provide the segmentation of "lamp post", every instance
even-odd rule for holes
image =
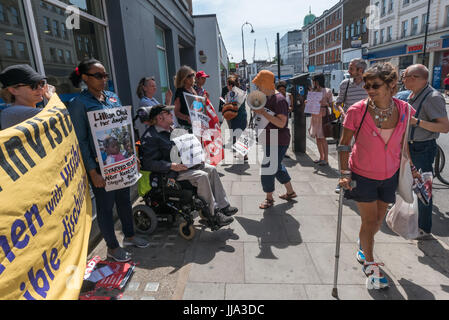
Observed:
[[[427,44],[427,43],[429,27],[430,8],[431,4],[431,0],[428,0],[428,4],[426,20],[425,37],[423,51],[423,57],[422,64],[425,65],[426,65]]]
[[[243,29],[245,25],[249,25],[251,28],[251,33],[253,33],[255,32],[253,27],[251,23],[247,22],[246,22],[242,25],[241,29],[242,35],[242,43],[243,57],[243,61],[242,61],[244,66],[245,82],[246,83],[248,75],[247,72],[245,56],[244,41],[244,36]]]

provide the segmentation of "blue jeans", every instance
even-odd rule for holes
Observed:
[[[132,206],[130,198],[130,188],[106,192],[104,188],[96,188],[92,186],[93,192],[95,196],[97,215],[97,219],[99,227],[108,248],[112,250],[118,248],[119,244],[115,234],[113,216],[113,208],[115,203],[117,212],[122,225],[122,230],[126,238],[134,237],[134,231],[132,210]]]
[[[410,153],[413,163],[419,171],[420,168],[424,172],[433,172],[433,165],[435,158],[437,150],[436,140],[430,140],[428,141],[410,143]],[[430,233],[432,228],[432,219],[433,201],[431,198],[430,201],[429,206],[425,206],[421,201],[418,201],[419,211],[419,228],[428,233]]]
[[[288,173],[286,167],[281,163],[288,149],[288,146],[270,145],[265,145],[265,157],[262,165],[261,180],[264,193],[270,193],[274,192],[275,188],[275,178],[283,185],[291,181],[291,178]],[[277,159],[270,159],[271,149],[276,150],[277,152]]]

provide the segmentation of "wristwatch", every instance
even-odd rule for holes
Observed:
[[[419,125],[421,121],[421,119],[418,119],[416,124],[415,127],[419,127]]]

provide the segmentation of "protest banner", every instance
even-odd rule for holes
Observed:
[[[100,166],[101,173],[106,182],[106,191],[111,191],[121,189],[132,186],[139,180],[141,176],[138,170],[138,165],[136,151],[133,145],[135,145],[131,106],[100,110],[87,113]]]
[[[224,156],[222,134],[218,116],[214,108],[209,99],[202,97],[184,93],[184,97],[189,108],[189,114],[191,119],[193,134],[200,140],[205,152],[206,157],[205,161],[211,165],[216,166],[223,160]]]
[[[0,300],[54,300],[78,299],[84,275],[92,220],[92,207],[87,176],[82,160],[74,128],[67,110],[57,95],[53,95],[46,107],[36,116],[13,127],[0,131],[0,204],[1,208],[0,223]]]
[[[323,98],[323,93],[321,92],[309,92],[307,96],[307,101],[304,112],[308,114],[314,114],[316,115],[320,114],[320,113],[321,102]]]
[[[243,156],[246,156],[254,145],[256,144],[258,138],[262,133],[269,123],[269,122],[263,115],[255,114],[247,128],[242,133],[237,141],[233,146],[233,150],[237,152]],[[269,114],[273,116],[276,114],[267,108],[264,110]]]

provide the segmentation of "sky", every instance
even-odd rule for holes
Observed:
[[[256,40],[256,47],[255,54],[256,60],[267,60],[270,54],[272,59],[276,54],[276,34],[280,32],[280,38],[289,31],[300,29],[303,27],[304,18],[309,12],[309,6],[314,15],[318,17],[326,10],[335,5],[340,0],[224,0],[193,0],[193,15],[212,14],[216,14],[219,26],[230,60],[234,62],[240,62],[243,56],[241,28],[244,23],[248,22],[253,26],[255,33],[251,33],[251,26],[244,25],[245,55],[246,60],[250,63],[253,61],[254,51],[254,40]],[[269,51],[267,49],[267,40],[268,40]]]

